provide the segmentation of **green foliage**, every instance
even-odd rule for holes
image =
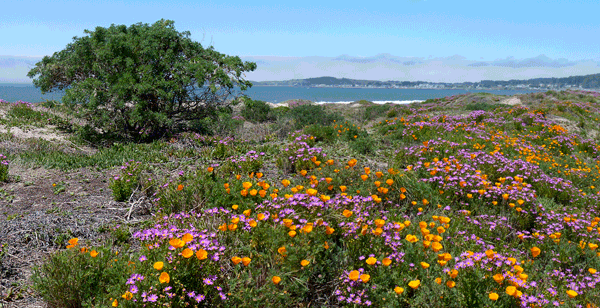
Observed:
[[[135,162],[131,160],[125,163],[121,168],[120,175],[115,176],[110,182],[109,187],[112,191],[113,196],[115,201],[122,202],[129,200],[134,191],[142,187],[141,183],[141,174],[144,170],[141,162]]]
[[[335,141],[336,132],[332,126],[326,126],[316,124],[305,127],[303,131],[306,135],[310,135],[313,136],[316,142],[320,142],[331,143]]]
[[[151,25],[139,23],[129,26],[112,24],[109,28],[97,27],[94,31],[86,30],[86,36],[75,38],[64,50],[43,58],[28,74],[43,93],[54,90],[66,90],[62,101],[71,106],[79,104],[82,108],[80,113],[94,127],[106,132],[113,132],[122,137],[133,140],[152,139],[170,134],[180,129],[189,129],[192,121],[208,117],[216,117],[216,109],[226,105],[226,98],[234,94],[234,86],[239,86],[242,91],[251,86],[250,82],[243,79],[242,73],[256,69],[255,63],[241,61],[239,57],[226,56],[217,52],[211,47],[204,49],[199,42],[191,41],[189,32],[179,32],[175,30],[173,21],[161,20]]]
[[[7,159],[7,157],[2,154],[0,154],[0,182],[4,182],[8,181],[8,176],[9,162]]]
[[[364,113],[364,119],[367,120],[372,120],[379,117],[384,114],[390,112],[393,105],[388,103],[389,104],[384,104],[382,105],[378,104],[369,106],[365,108]]]
[[[244,105],[241,110],[241,115],[248,121],[256,123],[260,123],[270,121],[274,119],[274,116],[271,108],[266,102],[258,100],[254,100],[246,97],[244,100]]]
[[[325,126],[330,125],[334,123],[334,121],[341,121],[344,119],[341,115],[334,113],[329,113],[324,110],[323,106],[319,105],[311,104],[303,104],[290,109],[289,113],[287,115],[293,120],[295,129],[301,129],[308,125],[312,125],[316,124]]]
[[[132,268],[128,264],[129,258],[114,254],[109,247],[102,247],[94,248],[98,254],[95,258],[89,254],[92,249],[85,249],[89,252],[81,252],[78,246],[60,251],[50,256],[42,266],[34,268],[32,277],[33,287],[37,292],[51,308],[108,307],[110,302],[106,295],[112,292],[125,283],[128,274]]]

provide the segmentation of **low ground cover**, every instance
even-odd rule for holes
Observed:
[[[28,297],[40,299],[52,307],[108,306],[117,307],[309,306],[442,307],[597,307],[599,302],[600,236],[600,101],[593,92],[551,92],[520,96],[521,105],[505,105],[506,97],[484,94],[461,95],[407,105],[375,107],[365,102],[350,108],[304,104],[276,111],[263,109],[264,104],[246,104],[241,113],[253,108],[267,114],[253,118],[251,126],[214,123],[220,134],[185,133],[149,144],[118,144],[86,150],[83,138],[70,137],[72,144],[50,145],[41,140],[23,140],[6,132],[0,147],[5,173],[0,218],[7,229],[26,219],[31,207],[17,191],[26,188],[27,171],[43,168],[57,173],[91,170],[102,179],[103,199],[94,206],[119,209],[119,218],[107,219],[96,233],[72,232],[52,239],[51,251],[28,265],[32,274],[1,278],[15,285],[3,287],[2,301],[18,303]],[[42,121],[34,117],[11,117],[14,112],[37,115],[39,106],[3,103],[4,125],[28,128]],[[87,196],[75,194],[73,179],[54,177],[52,182],[33,181],[53,192],[43,203],[52,204],[54,197],[85,201]],[[16,244],[1,236],[0,266],[13,267]],[[66,117],[59,117],[72,137],[80,129]],[[266,133],[242,140],[235,136],[248,136],[257,125],[264,125]],[[222,122],[241,121],[237,110],[222,116]],[[46,215],[62,214],[46,210]],[[83,218],[87,212],[75,212]]]

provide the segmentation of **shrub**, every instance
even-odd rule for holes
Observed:
[[[266,102],[258,100],[253,100],[249,98],[244,98],[244,105],[241,110],[241,115],[248,121],[256,123],[260,123],[270,121],[274,119],[274,116],[271,110],[271,108]]]
[[[122,202],[127,201],[131,196],[135,190],[141,187],[140,182],[143,169],[141,162],[134,162],[132,159],[121,166],[121,170],[120,175],[115,176],[110,182],[109,187],[112,190],[115,201]]]
[[[60,251],[50,256],[42,266],[34,268],[32,277],[33,287],[51,308],[77,308],[86,306],[105,307],[110,306],[110,301],[107,295],[116,290],[126,282],[127,274],[133,269],[126,254],[116,255],[110,248],[104,247],[92,248],[80,247],[76,244],[69,249]],[[71,239],[70,243],[77,243],[77,239]]]
[[[2,154],[0,154],[0,182],[6,182],[8,179],[8,174],[9,162],[7,159],[7,157]]]
[[[392,108],[392,104],[387,104],[379,105],[379,104],[366,107],[364,113],[364,119],[367,120],[372,120],[376,118],[381,116],[383,114],[387,113]]]
[[[113,132],[124,138],[135,140],[155,139],[172,133],[176,130],[190,128],[193,121],[209,117],[215,119],[220,107],[229,105],[228,97],[236,94],[235,87],[245,90],[252,85],[242,77],[244,72],[256,69],[256,63],[242,61],[239,57],[228,56],[217,52],[211,47],[206,49],[199,43],[191,40],[189,32],[179,32],[175,30],[173,21],[161,20],[151,25],[139,23],[129,26],[112,24],[109,28],[97,27],[93,31],[85,30],[86,36],[78,37],[63,50],[43,58],[28,74],[35,86],[41,88],[42,93],[55,90],[66,90],[62,101],[72,106],[79,105],[81,109],[80,114],[93,126],[107,132]]]
[[[329,113],[324,110],[323,106],[317,105],[306,104],[304,105],[300,105],[290,109],[289,115],[294,122],[294,127],[297,129],[301,129],[306,126],[315,124],[324,125],[331,125],[335,121],[340,121],[344,119],[341,115]]]
[[[316,142],[320,142],[332,143],[335,139],[335,129],[331,126],[326,126],[314,124],[309,126],[305,127],[304,134],[314,136]]]

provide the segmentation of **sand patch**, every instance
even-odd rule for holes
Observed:
[[[510,105],[512,106],[516,105],[520,105],[522,104],[521,100],[517,97],[510,97],[510,98],[500,101],[500,104]]]

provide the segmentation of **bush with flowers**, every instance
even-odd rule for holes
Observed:
[[[138,161],[131,160],[124,163],[120,168],[120,174],[113,177],[110,182],[109,187],[112,191],[113,196],[115,200],[121,202],[129,200],[134,191],[141,189],[142,190],[149,188],[151,181],[143,181],[141,176],[145,169],[143,163]]]

